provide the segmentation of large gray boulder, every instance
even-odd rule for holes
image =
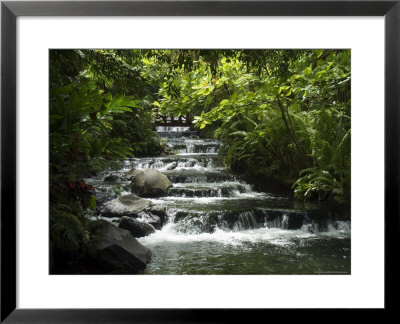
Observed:
[[[130,216],[136,215],[141,211],[153,205],[151,201],[138,197],[133,194],[128,194],[107,202],[104,204],[103,211],[103,216],[110,217],[118,217],[127,216],[132,215]]]
[[[132,184],[131,191],[143,197],[158,197],[166,195],[168,189],[172,187],[171,181],[164,175],[156,169],[146,169],[132,176],[131,186]]]
[[[147,263],[149,263],[151,259],[151,251],[139,243],[131,234],[128,230],[118,228],[106,221],[102,221],[103,229],[95,245],[90,248],[89,253],[92,272],[100,274],[134,274],[145,269]]]
[[[120,228],[128,230],[131,234],[132,236],[137,238],[147,236],[155,232],[155,231],[154,227],[149,224],[137,220],[127,216],[123,216],[120,220],[119,226]]]

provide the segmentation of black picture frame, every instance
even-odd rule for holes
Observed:
[[[400,59],[400,0],[390,1],[284,1],[263,0],[255,1],[166,1],[1,1],[1,8],[1,318],[1,322],[10,323],[127,323],[172,322],[176,323],[221,322],[235,322],[240,315],[263,318],[265,310],[221,309],[206,310],[182,309],[16,309],[16,161],[16,20],[18,16],[384,16],[385,22],[385,189],[385,310],[396,308],[394,294],[398,281],[395,267],[390,266],[391,259],[395,257],[389,251],[399,234],[399,148]]]

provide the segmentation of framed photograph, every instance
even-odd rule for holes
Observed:
[[[31,322],[226,322],[234,321],[238,313],[261,314],[271,309],[358,308],[391,309],[394,303],[389,296],[396,280],[389,255],[398,234],[398,140],[400,4],[396,1],[260,1],[4,1],[1,5],[1,162],[1,320],[8,323]]]

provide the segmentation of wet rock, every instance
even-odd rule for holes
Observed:
[[[166,207],[160,206],[151,206],[151,207],[146,209],[146,211],[150,213],[154,216],[154,215],[159,217],[161,222],[161,226],[165,224],[167,222],[168,218],[166,210]]]
[[[105,178],[104,177],[104,182],[106,182],[116,184],[121,183],[121,178],[116,175],[110,175]]]
[[[138,221],[140,221],[149,224],[156,229],[160,230],[161,229],[163,224],[164,224],[162,220],[159,216],[154,215],[148,211],[143,211],[138,214]]]
[[[160,231],[164,223],[159,216],[158,216],[151,214],[150,213],[151,220],[148,221],[150,225],[151,225],[156,229]]]
[[[166,195],[168,191],[168,189],[172,187],[172,184],[168,177],[164,175],[156,169],[146,169],[133,176],[131,184],[132,184],[131,191],[143,197],[158,197]]]
[[[177,166],[177,162],[172,162],[168,164],[163,167],[162,170],[172,170],[176,168]]]
[[[133,177],[137,174],[141,172],[141,170],[140,170],[133,169],[125,173],[123,177],[124,177],[125,180],[131,181]]]
[[[155,232],[155,231],[154,227],[144,222],[139,221],[136,219],[131,218],[131,217],[130,217],[125,216],[121,217],[119,226],[120,228],[128,230],[132,235],[132,236],[137,238],[146,236],[151,234]]]
[[[116,227],[106,221],[101,221],[104,228],[96,244],[90,248],[88,254],[91,266],[89,272],[99,274],[134,274],[145,269],[147,263],[149,263],[151,259],[151,251],[139,243],[131,234],[128,230]]]
[[[137,213],[147,208],[152,205],[152,202],[146,199],[140,198],[133,194],[129,194],[117,198],[108,202],[104,204],[103,211],[103,216],[110,217],[116,217],[129,216],[137,215]]]

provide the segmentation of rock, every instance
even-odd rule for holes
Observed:
[[[156,169],[146,169],[133,176],[131,184],[132,184],[131,191],[143,197],[158,197],[163,196],[167,193],[168,189],[172,187],[172,184],[168,178]]]
[[[172,162],[168,164],[163,167],[162,170],[172,170],[176,168],[177,166],[177,162]]]
[[[119,177],[115,175],[110,175],[103,179],[104,182],[113,183],[121,183],[121,181],[120,177]]]
[[[107,202],[104,204],[103,211],[103,215],[107,217],[115,217],[130,216],[137,215],[137,213],[147,208],[152,205],[152,202],[146,199],[140,198],[133,194],[128,194]]]
[[[151,259],[151,251],[142,245],[133,237],[129,231],[121,228],[117,228],[108,222],[103,220],[104,229],[95,245],[90,248],[88,254],[90,259],[91,269],[91,273],[104,274],[133,274],[145,269],[147,263],[149,263]]]
[[[133,169],[125,173],[123,177],[124,177],[125,180],[131,181],[133,176],[134,177],[137,174],[141,172],[141,170],[139,170]]]
[[[163,224],[164,224],[162,220],[159,216],[154,215],[147,210],[139,213],[138,216],[137,220],[151,225],[153,227],[158,230],[161,230]]]
[[[151,225],[156,229],[160,231],[164,223],[159,216],[158,216],[151,214],[149,215],[151,219],[147,222]]]
[[[121,217],[119,226],[120,228],[128,230],[132,235],[132,236],[137,238],[149,235],[155,232],[155,231],[154,227],[148,224],[126,216],[122,216],[124,217]]]
[[[153,205],[146,210],[148,210],[153,214],[158,216],[163,217],[166,215],[166,208],[165,206]]]
[[[161,226],[165,224],[166,223],[168,219],[166,211],[166,207],[160,206],[154,205],[156,206],[152,206],[146,209],[146,211],[154,216],[158,216],[159,217],[161,222]],[[152,224],[154,227],[158,229],[157,227]]]

